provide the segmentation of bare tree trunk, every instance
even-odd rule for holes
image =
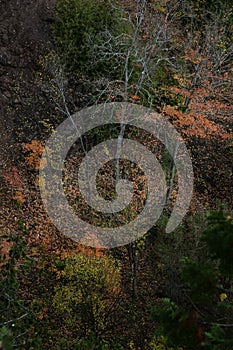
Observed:
[[[127,247],[129,260],[129,264],[131,277],[132,289],[132,299],[134,302],[137,298],[137,273],[138,269],[137,252],[137,243],[130,243]]]

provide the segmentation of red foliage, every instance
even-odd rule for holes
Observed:
[[[22,190],[23,186],[23,181],[21,179],[19,172],[19,171],[16,166],[12,167],[11,171],[10,171],[4,175],[4,177],[5,181],[13,187],[17,189],[18,190]]]

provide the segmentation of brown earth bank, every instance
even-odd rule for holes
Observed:
[[[37,91],[33,78],[37,69],[39,56],[45,52],[51,45],[51,27],[49,23],[53,20],[53,1],[6,1],[0,0],[0,87],[1,91],[0,98],[1,111],[0,124],[2,133],[0,142],[1,156],[1,166],[6,165],[14,147],[14,143],[19,142],[15,137],[15,132],[18,126],[18,121],[15,114],[18,109],[26,100],[31,91]]]
[[[0,127],[1,131],[0,146],[0,168],[1,190],[1,209],[2,215],[1,222],[1,228],[6,228],[12,220],[11,216],[6,215],[10,221],[6,222],[4,212],[12,213],[12,209],[9,200],[12,193],[10,189],[10,196],[9,195],[4,178],[5,174],[9,172],[13,166],[18,166],[18,159],[21,152],[18,134],[18,128],[24,124],[27,125],[27,120],[25,121],[23,113],[16,114],[24,105],[28,105],[28,100],[33,92],[37,97],[37,103],[40,103],[39,93],[34,79],[38,66],[39,57],[45,53],[51,46],[51,22],[53,19],[53,13],[54,1],[17,1],[19,0],[8,1],[0,0],[0,107]],[[31,119],[35,111],[28,109]],[[29,131],[27,138],[33,137],[33,131]]]

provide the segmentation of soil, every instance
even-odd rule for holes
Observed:
[[[32,96],[36,96],[34,103],[34,110],[42,98],[42,92],[35,83],[35,76],[39,68],[38,63],[39,58],[47,52],[53,47],[52,36],[52,27],[54,8],[54,0],[0,0],[0,128],[1,132],[0,143],[0,185],[1,217],[0,232],[4,233],[8,232],[12,234],[14,230],[14,224],[22,214],[22,210],[13,203],[12,196],[16,190],[8,187],[4,177],[11,171],[14,166],[18,166],[22,152],[20,133],[19,131],[25,126],[27,133],[22,133],[26,139],[33,138],[33,129],[24,117],[25,113],[25,106],[28,105],[30,110],[32,103],[28,103]],[[28,116],[28,120],[39,118],[33,110],[29,111]],[[27,179],[22,168],[21,174],[22,178]]]
[[[52,46],[51,25],[53,18],[54,0],[13,0],[9,1],[5,0],[0,0],[0,107],[0,127],[1,131],[0,146],[0,167],[9,166],[10,158],[12,161],[12,150],[16,141],[14,137],[16,124],[15,118],[15,111],[22,102],[23,98],[34,88],[30,82],[34,73],[37,68],[39,55]]]

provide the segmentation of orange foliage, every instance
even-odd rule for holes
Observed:
[[[3,239],[1,243],[0,248],[1,256],[4,257],[6,262],[9,258],[9,252],[12,247],[13,243],[14,242],[10,242],[6,239]],[[0,268],[4,263],[3,261],[1,264],[0,262]]]
[[[219,120],[224,120],[224,117],[233,113],[233,108],[225,103],[215,100],[208,100],[206,94],[206,90],[202,88],[198,88],[195,92],[192,97],[187,112],[183,112],[175,107],[169,105],[164,107],[163,111],[164,115],[171,119],[175,127],[182,133],[187,136],[192,136],[209,139],[215,137],[219,137],[222,139],[231,139],[232,135],[232,130],[228,129],[226,130],[223,126],[219,124]]]
[[[63,251],[61,258],[64,259],[68,258],[66,257],[71,257],[78,253],[80,253],[86,256],[103,256],[104,254],[104,250],[100,248],[93,248],[83,245],[78,244],[75,249],[71,250],[67,250]]]
[[[23,204],[25,201],[25,199],[23,195],[22,191],[17,191],[13,197],[12,198],[18,202],[16,203]]]
[[[9,172],[5,174],[4,178],[7,183],[18,190],[22,190],[23,186],[23,183],[19,174],[19,170],[14,166]]]
[[[185,50],[183,58],[189,66],[189,64],[196,68],[187,76],[187,72],[180,71],[173,76],[179,85],[167,87],[169,93],[180,101],[176,107],[166,106],[163,111],[165,115],[172,121],[179,131],[188,137],[192,136],[209,139],[215,137],[223,139],[230,139],[232,136],[232,130],[230,124],[230,120],[232,120],[233,111],[233,107],[231,103],[232,99],[232,90],[230,72],[221,73],[214,69],[211,59],[207,56],[205,56],[205,52],[201,53],[199,46],[195,49],[189,47]],[[183,114],[182,108],[186,110]]]
[[[136,102],[140,101],[140,97],[136,95],[132,95],[131,97],[132,101],[136,101]]]
[[[19,173],[19,170],[14,166],[9,172],[5,174],[4,178],[6,183],[12,186],[16,191],[14,195],[11,197],[15,200],[20,204],[22,204],[26,201],[25,200],[23,193],[23,182]]]
[[[37,140],[32,140],[31,143],[27,144],[24,143],[23,146],[24,149],[31,152],[25,159],[26,163],[36,170],[38,170],[40,167],[41,156],[44,150],[44,148],[41,142]]]

